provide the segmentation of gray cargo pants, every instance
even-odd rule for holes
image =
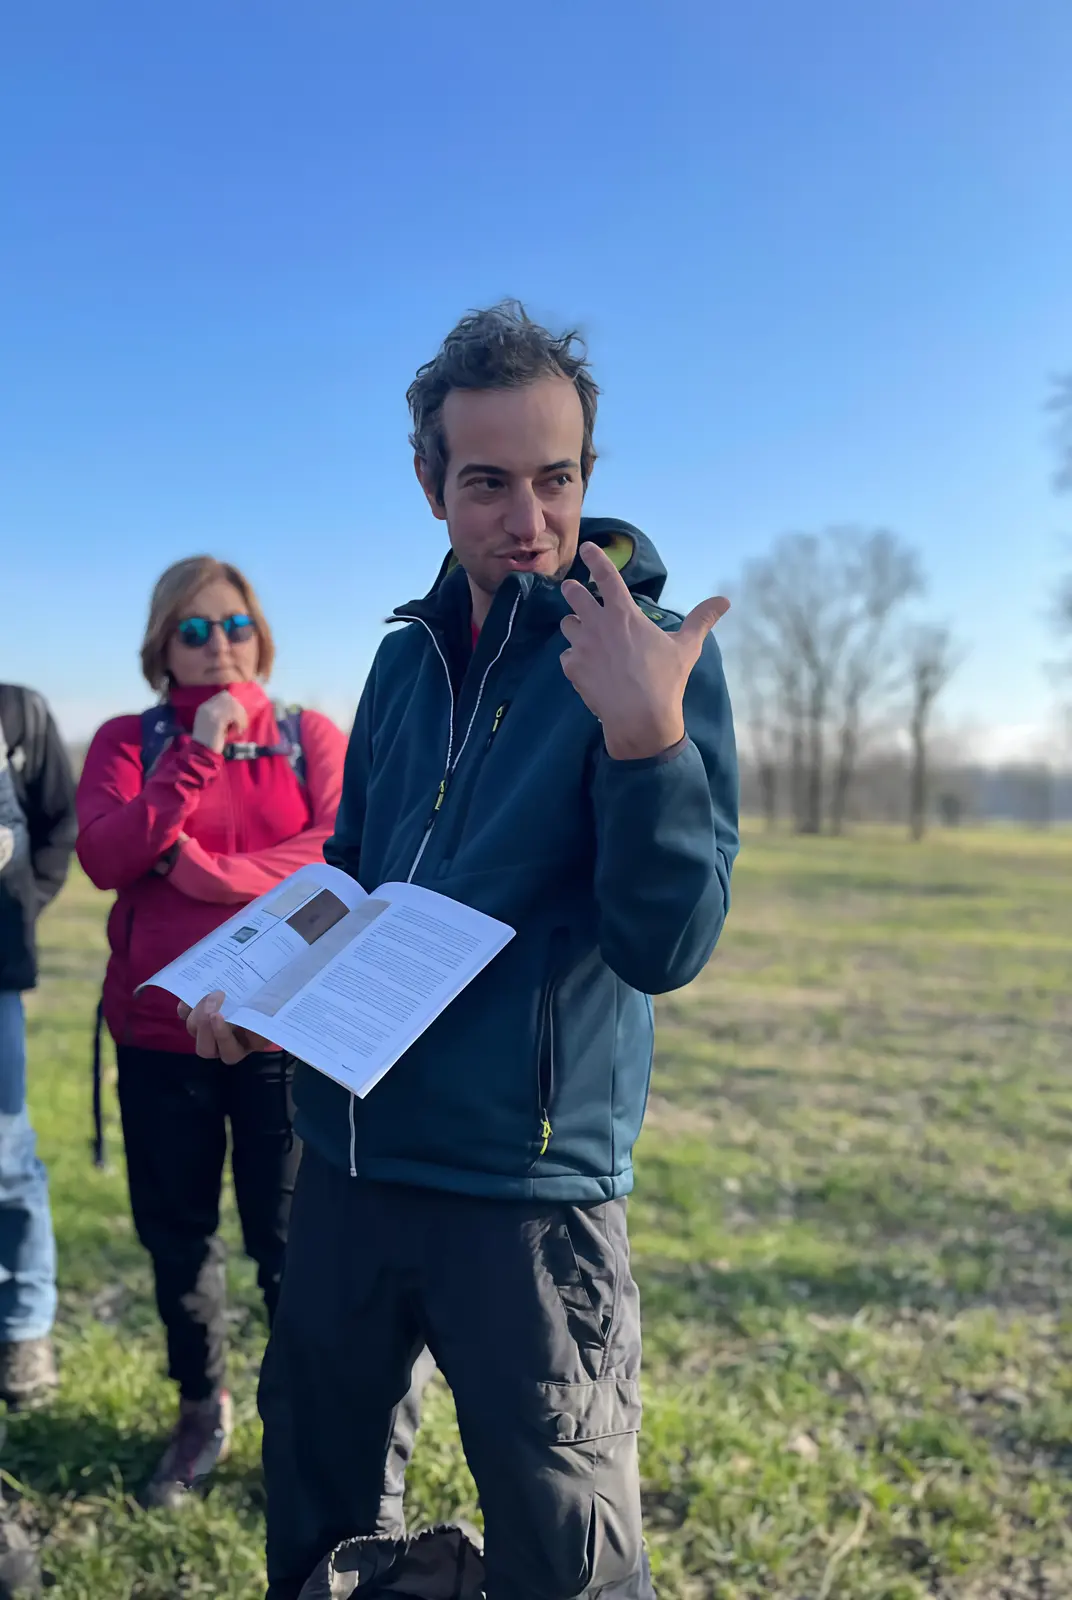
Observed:
[[[638,1462],[640,1330],[638,1294],[630,1272],[624,1200],[589,1207],[486,1199],[352,1179],[306,1146],[293,1203],[283,1284],[260,1383],[267,1507],[268,1600],[295,1600],[314,1567],[336,1544],[360,1534],[401,1532],[401,1484],[418,1417],[420,1384],[430,1368],[427,1356],[410,1383],[426,1345],[452,1389],[464,1447],[484,1514],[487,1600],[653,1600],[642,1543]]]

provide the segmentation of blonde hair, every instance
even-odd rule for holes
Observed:
[[[243,606],[255,626],[258,645],[257,676],[264,680],[270,676],[275,654],[274,641],[253,587],[237,567],[207,555],[186,558],[170,566],[157,581],[151,597],[149,615],[140,653],[143,674],[153,691],[164,692],[169,682],[167,653],[178,622],[186,614],[196,594],[210,582],[222,580],[232,585],[242,597]]]

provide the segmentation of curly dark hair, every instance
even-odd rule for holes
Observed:
[[[546,376],[564,377],[573,382],[581,402],[584,427],[580,465],[583,484],[587,486],[596,458],[593,436],[599,391],[588,366],[587,349],[576,329],[557,336],[529,318],[521,302],[506,299],[490,309],[468,312],[448,335],[434,359],[421,367],[406,393],[413,424],[410,443],[429,474],[438,500],[442,503],[447,464],[447,449],[442,420],[442,406],[448,394],[455,389],[489,390],[519,387]]]

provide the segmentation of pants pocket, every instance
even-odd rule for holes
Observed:
[[[565,1314],[568,1330],[592,1378],[599,1379],[612,1375],[635,1380],[639,1372],[641,1339],[638,1291],[631,1275],[624,1200],[615,1200],[592,1207],[561,1206],[547,1229],[544,1245],[547,1267]]]
[[[538,1383],[530,1401],[527,1420],[536,1433],[549,1444],[572,1445],[639,1431],[642,1414],[639,1384],[635,1379],[612,1377],[590,1382],[574,1383]]]
[[[489,1592],[510,1600],[560,1600],[626,1583],[641,1566],[643,1559],[637,1437],[641,1414],[638,1384],[633,1380],[612,1378],[578,1383],[540,1382],[529,1394],[521,1424],[512,1437],[507,1464],[501,1460],[490,1494],[485,1499],[485,1551]]]

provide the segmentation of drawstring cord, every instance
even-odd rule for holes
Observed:
[[[93,1157],[95,1168],[102,1170],[105,1166],[105,1143],[103,1123],[102,1096],[102,1052],[101,1045],[103,1030],[103,1000],[97,1004],[93,1049],[92,1076],[92,1097],[94,1128],[93,1147]]]

